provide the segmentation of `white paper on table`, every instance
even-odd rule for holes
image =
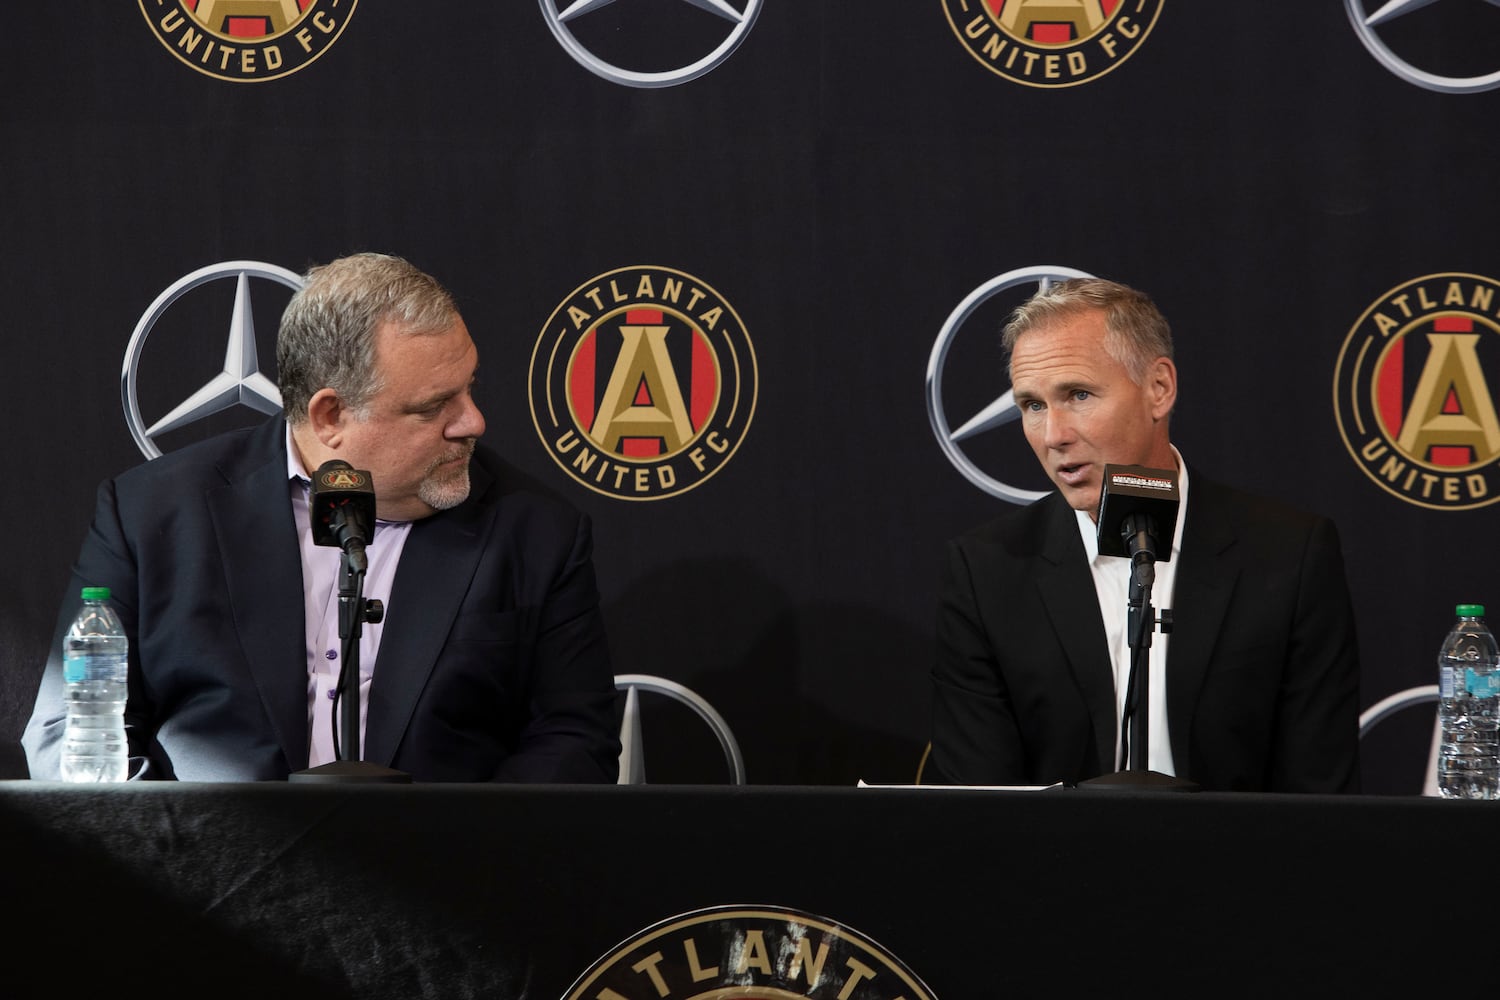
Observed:
[[[1061,787],[1061,782],[1048,785],[927,785],[905,784],[872,784],[860,779],[855,787],[864,788],[942,789],[980,790],[1001,791],[1037,791]]]

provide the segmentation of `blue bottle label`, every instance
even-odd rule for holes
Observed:
[[[78,656],[69,656],[64,658],[63,671],[64,680],[68,683],[80,682],[86,679],[86,658]]]
[[[1471,697],[1479,699],[1493,697],[1500,695],[1500,672],[1492,670],[1487,670],[1482,673],[1472,668],[1467,668],[1465,674],[1465,682],[1468,693]]]

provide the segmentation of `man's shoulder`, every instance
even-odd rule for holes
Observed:
[[[963,548],[975,546],[999,546],[1018,553],[1024,553],[1039,548],[1051,531],[1055,531],[1059,524],[1072,524],[1074,520],[1072,512],[1056,493],[1050,493],[1028,504],[1003,511],[983,522],[969,528],[950,540],[950,544]]]
[[[1340,534],[1333,518],[1291,501],[1254,490],[1201,479],[1196,474],[1190,484],[1183,544],[1184,555],[1227,550],[1236,544],[1250,558],[1275,564],[1288,558],[1288,553],[1312,550],[1322,552],[1340,549]]]
[[[575,504],[562,493],[500,455],[496,450],[481,443],[476,446],[471,461],[471,470],[477,470],[484,478],[484,483],[476,498],[481,503],[502,505],[511,509],[531,509],[548,512],[553,516],[576,518],[581,515]]]
[[[201,482],[207,477],[221,481],[229,469],[248,461],[261,462],[270,453],[267,449],[274,444],[265,425],[230,430],[167,452],[124,471],[114,478],[118,487],[126,489],[149,489],[159,486],[182,486]]]
[[[1330,520],[1327,516],[1290,501],[1264,493],[1200,476],[1195,470],[1191,483],[1188,504],[1190,509],[1203,511],[1215,517],[1250,523],[1278,523],[1306,526]]]

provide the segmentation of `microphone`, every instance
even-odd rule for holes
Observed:
[[[339,587],[339,634],[342,652],[331,718],[336,761],[290,773],[289,780],[325,782],[353,781],[410,782],[411,775],[361,759],[360,640],[364,623],[378,624],[384,617],[380,600],[364,600],[362,590],[367,564],[365,547],[373,534],[376,516],[376,499],[370,472],[354,469],[347,461],[332,459],[322,464],[312,478],[309,496],[310,518],[314,543],[343,549]]]
[[[356,568],[364,570],[364,549],[372,534],[375,521],[376,501],[370,472],[354,469],[347,461],[332,459],[322,464],[312,479],[309,500],[314,544],[339,547],[358,563]]]
[[[1105,465],[1097,518],[1098,551],[1103,555],[1128,556],[1137,567],[1171,559],[1171,546],[1180,507],[1180,498],[1175,470],[1161,470],[1139,466]]]

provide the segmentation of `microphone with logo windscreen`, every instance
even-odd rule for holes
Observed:
[[[1131,560],[1131,578],[1126,621],[1130,658],[1123,713],[1120,721],[1121,759],[1126,762],[1126,770],[1081,782],[1079,787],[1150,786],[1178,790],[1197,790],[1192,782],[1150,770],[1151,667],[1149,650],[1153,628],[1160,623],[1162,632],[1171,632],[1172,612],[1164,611],[1158,620],[1150,601],[1155,578],[1155,561],[1169,561],[1181,503],[1176,471],[1126,465],[1105,465],[1096,519],[1098,552],[1103,555],[1126,556]]]
[[[364,560],[364,550],[373,532],[375,522],[376,500],[370,472],[354,469],[347,461],[332,459],[322,464],[313,477],[309,497],[310,519],[315,544],[338,547],[362,564]]]
[[[1169,560],[1180,504],[1176,471],[1124,465],[1105,465],[1097,518],[1097,541],[1099,554],[1129,557],[1135,565]]]

